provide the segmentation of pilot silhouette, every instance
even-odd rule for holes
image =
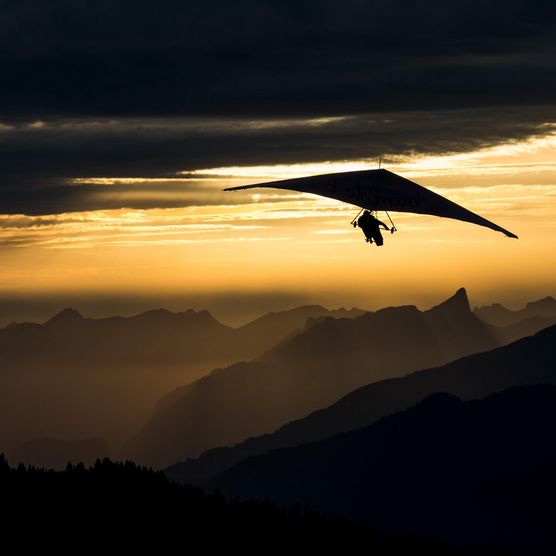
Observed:
[[[381,225],[385,230],[389,231],[389,227],[376,218],[367,210],[365,210],[361,217],[358,219],[357,223],[364,233],[367,242],[374,243],[378,246],[383,246],[383,237],[380,231]]]

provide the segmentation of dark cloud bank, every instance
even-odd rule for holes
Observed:
[[[33,214],[121,206],[116,194],[110,201],[98,199],[91,186],[67,186],[74,177],[115,176],[174,177],[176,172],[214,166],[338,160],[398,153],[459,151],[541,133],[545,122],[555,120],[556,99],[556,8],[552,2],[420,2],[322,1],[159,2],[0,2],[0,59],[2,70],[0,89],[0,212]],[[152,206],[165,206],[164,201],[151,200]],[[314,119],[342,117],[325,123]]]

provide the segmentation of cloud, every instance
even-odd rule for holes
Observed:
[[[543,133],[545,123],[556,121],[556,78],[554,50],[556,45],[556,7],[549,1],[442,2],[325,0],[167,2],[62,0],[50,2],[0,0],[0,60],[3,66],[0,93],[0,213],[41,214],[124,207],[137,208],[184,206],[222,202],[208,182],[108,184],[102,192],[93,178],[114,177],[167,179],[202,168],[370,159],[383,155],[460,152]]]
[[[379,116],[370,114],[325,120],[317,124],[312,119],[288,121],[230,120],[226,122],[210,120],[79,120],[48,122],[40,126],[18,123],[0,133],[0,148],[3,160],[0,169],[0,203],[2,214],[43,214],[126,207],[141,208],[211,205],[231,202],[220,190],[229,180],[194,174],[200,168],[354,160],[358,159],[375,160],[381,155],[390,156],[459,152],[548,133],[545,121],[556,119],[556,110],[543,106],[517,110],[513,108],[388,113]]]
[[[556,82],[553,55],[556,10],[552,2],[524,0],[481,2],[432,0],[425,3],[347,0],[341,3],[330,0],[257,0],[189,2],[99,1],[68,0],[51,3],[26,0],[2,3],[1,48],[3,55],[3,84],[0,98],[1,118],[76,116],[263,116],[352,114],[405,109],[444,108],[553,102]]]

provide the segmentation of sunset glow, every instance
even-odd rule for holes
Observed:
[[[193,205],[180,208],[102,210],[39,216],[5,215],[0,218],[0,236],[3,271],[0,277],[0,290],[20,294],[33,291],[79,291],[90,292],[133,291],[139,294],[150,290],[215,292],[292,290],[340,304],[351,303],[369,307],[401,303],[418,298],[425,300],[430,289],[447,293],[465,284],[476,304],[498,294],[519,303],[521,297],[549,294],[556,279],[556,264],[550,264],[556,250],[556,165],[552,161],[556,138],[553,134],[466,153],[386,159],[387,168],[418,182],[517,233],[521,239],[515,242],[491,231],[460,222],[424,216],[392,213],[399,233],[386,237],[386,248],[376,251],[363,242],[361,232],[349,225],[358,208],[342,203],[305,194],[271,190],[225,193],[220,190],[227,186],[331,172],[365,169],[376,166],[376,161],[364,160],[328,163],[201,169],[188,178],[75,178],[75,188],[82,183],[98,184],[98,195],[110,195],[110,184],[133,184],[145,187],[128,195],[190,199]],[[154,184],[165,185],[164,191],[148,189]]]

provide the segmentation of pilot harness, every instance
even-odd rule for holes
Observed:
[[[391,225],[390,231],[392,235],[397,229],[395,225],[388,212],[385,209],[384,213],[385,212],[391,224]],[[366,209],[362,208],[360,210],[350,223],[353,227],[357,227],[357,221],[362,211]],[[371,211],[371,215],[372,214],[374,213],[375,219],[378,215],[378,211]]]

